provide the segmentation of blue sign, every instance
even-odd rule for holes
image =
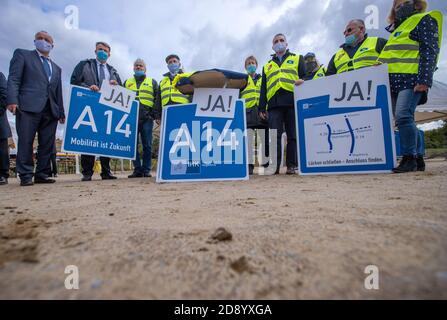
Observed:
[[[100,103],[101,93],[92,91],[86,88],[71,86],[70,105],[67,117],[62,150],[66,152],[126,159],[135,159],[136,155],[136,151],[138,116],[138,101],[133,101],[129,106],[131,107],[119,109]]]
[[[295,89],[296,105],[296,116],[299,156],[299,170],[301,175],[348,173],[367,173],[390,172],[396,165],[396,153],[393,128],[387,68],[386,66],[368,68],[307,82]]]
[[[207,115],[204,111],[211,112],[213,107],[199,108],[198,104],[193,104],[169,106],[163,109],[162,124],[161,124],[159,157],[157,175],[157,182],[208,181],[233,180],[248,180],[248,172],[245,111],[243,100],[236,100],[233,112],[225,118],[223,112],[217,116]]]

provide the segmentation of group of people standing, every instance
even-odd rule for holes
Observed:
[[[394,172],[400,173],[426,169],[414,117],[416,106],[425,103],[438,61],[442,36],[442,13],[438,11],[427,12],[427,0],[394,0],[387,29],[391,34],[388,40],[367,35],[364,22],[358,18],[349,22],[344,31],[345,41],[331,59],[327,67],[320,64],[314,52],[304,55],[289,52],[287,38],[283,33],[275,35],[272,42],[273,54],[270,61],[262,67],[262,73],[257,73],[258,65],[256,57],[250,56],[245,61],[245,68],[248,74],[248,84],[239,94],[245,101],[248,128],[265,130],[265,149],[268,154],[269,130],[276,130],[276,144],[277,148],[275,174],[279,173],[282,157],[281,140],[283,132],[287,134],[286,160],[287,174],[295,174],[298,166],[293,90],[306,81],[384,63],[388,64],[395,120],[400,133],[403,158]],[[8,81],[0,72],[0,184],[7,184],[9,168],[8,143],[9,128],[6,118],[6,109],[15,114],[18,137],[17,170],[23,187],[37,183],[55,183],[47,174],[54,148],[57,123],[65,123],[65,115],[62,97],[61,68],[48,56],[54,45],[53,38],[44,30],[35,35],[36,50],[17,49],[11,59]],[[177,75],[183,73],[180,57],[174,53],[165,58],[168,70],[159,83],[147,75],[145,62],[141,59],[136,60],[133,67],[134,76],[123,82],[116,69],[107,62],[111,55],[111,46],[104,42],[96,42],[95,58],[81,61],[75,68],[71,77],[71,84],[99,91],[104,81],[135,91],[140,104],[138,124],[138,134],[142,147],[142,154],[138,153],[134,165],[134,171],[128,178],[150,177],[152,154],[152,133],[155,121],[160,122],[162,107],[169,105],[190,103],[192,97],[181,93],[172,83]],[[95,156],[81,155],[82,181],[92,181]],[[101,157],[101,178],[105,180],[116,179],[110,168],[110,158]],[[38,133],[37,165],[34,170],[33,143]],[[255,167],[250,164],[250,174]],[[268,166],[268,162],[260,165]]]

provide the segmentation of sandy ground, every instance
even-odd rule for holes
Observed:
[[[0,299],[117,299],[306,299],[447,298],[447,161],[429,162],[427,172],[402,175],[325,176],[321,177],[255,176],[248,182],[167,184],[156,185],[154,179],[130,180],[123,175],[120,180],[81,183],[78,176],[61,176],[55,185],[39,185],[22,189],[13,178],[9,186],[0,188]],[[66,265],[75,265],[80,269],[80,290],[67,290],[64,285]],[[365,268],[368,264],[379,267],[380,289],[371,291],[364,288]],[[219,226],[232,232],[232,241],[212,243],[208,239]]]

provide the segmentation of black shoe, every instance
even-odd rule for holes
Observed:
[[[417,164],[417,171],[419,171],[424,172],[426,169],[425,161],[424,160],[424,156],[418,156],[416,160]]]
[[[8,179],[4,177],[0,177],[0,185],[7,185],[8,183]]]
[[[137,172],[135,172],[133,173],[127,177],[131,179],[134,178],[143,178],[144,176],[144,174]]]
[[[414,156],[403,156],[403,157],[398,167],[393,169],[393,172],[396,173],[402,173],[413,172],[417,170],[417,164],[416,157]]]
[[[105,175],[101,175],[102,180],[113,180],[117,179],[117,177],[112,175],[113,174],[109,174]]]
[[[83,175],[82,179],[80,180],[83,182],[87,182],[92,181],[92,176],[87,175]]]
[[[32,180],[30,179],[26,179],[28,180],[21,180],[20,186],[33,186],[34,184]]]
[[[144,175],[143,176],[148,178],[152,177],[151,173],[144,173]]]
[[[34,179],[34,183],[37,184],[52,184],[56,182],[56,180],[48,178],[39,178],[35,177]]]
[[[295,167],[288,167],[286,173],[288,175],[292,175],[296,174],[296,170]]]

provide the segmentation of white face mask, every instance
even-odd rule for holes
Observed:
[[[34,42],[36,49],[40,51],[45,53],[49,53],[52,50],[53,46],[52,44],[43,39],[38,39],[40,40],[34,40]]]

